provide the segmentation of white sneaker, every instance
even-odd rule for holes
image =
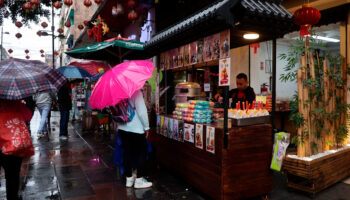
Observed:
[[[148,182],[145,178],[136,178],[134,186],[135,189],[139,189],[152,187],[153,183],[152,185],[152,182]]]
[[[37,136],[40,140],[40,138],[46,136],[42,133],[37,133]]]
[[[133,186],[135,182],[135,178],[133,177],[126,177],[126,187],[132,187]]]
[[[63,140],[68,140],[68,137],[66,136],[60,136],[60,139]]]

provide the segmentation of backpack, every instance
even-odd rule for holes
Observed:
[[[132,121],[135,115],[135,109],[130,103],[128,100],[123,100],[111,109],[112,113],[112,118],[115,122],[120,123],[126,123]]]

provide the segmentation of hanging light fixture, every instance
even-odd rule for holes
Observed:
[[[321,13],[315,8],[314,8],[309,4],[305,4],[299,9],[294,12],[294,23],[300,26],[300,37],[307,37],[308,35],[312,35],[312,25],[314,25],[318,23],[320,21],[321,17]]]
[[[249,40],[254,40],[259,38],[260,37],[258,33],[247,33],[243,35],[243,38]]]

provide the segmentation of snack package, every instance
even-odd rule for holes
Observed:
[[[290,141],[290,133],[280,132],[275,134],[274,144],[273,149],[273,155],[271,164],[270,168],[277,171],[281,171],[282,163],[283,163],[283,159],[285,156],[288,145],[289,147]]]

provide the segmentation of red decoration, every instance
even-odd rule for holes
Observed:
[[[56,51],[54,51],[54,55],[58,56],[60,54]]]
[[[78,24],[78,29],[82,30],[84,27],[84,26],[80,24],[79,26]]]
[[[65,31],[61,28],[58,28],[57,32],[61,34]]]
[[[18,21],[15,23],[16,27],[20,28],[24,25],[19,21]]]
[[[136,5],[136,1],[134,0],[128,0],[128,2],[127,3],[129,8],[134,8]]]
[[[32,6],[30,2],[25,2],[27,3],[24,3],[22,7],[24,8],[22,9],[26,9],[25,10],[28,14],[32,8]]]
[[[0,7],[4,6],[4,0],[0,0]]]
[[[14,52],[12,51],[14,50],[10,49],[9,48],[8,53],[12,54]]]
[[[28,55],[24,58],[29,59],[30,59],[30,55],[29,57]]]
[[[15,35],[18,39],[22,37],[22,34],[20,33],[18,33]]]
[[[102,2],[102,0],[94,0],[96,4],[100,5]]]
[[[64,4],[69,7],[70,6],[73,4],[72,0],[64,0]]]
[[[48,27],[48,24],[46,22],[42,22],[41,25],[44,29]]]
[[[62,7],[62,3],[59,1],[57,1],[53,3],[53,5],[56,9],[60,9]]]
[[[256,43],[249,45],[252,47],[250,48],[254,48],[254,54],[257,54],[257,49],[260,48],[260,43]]]
[[[93,31],[90,29],[89,30],[88,28],[87,33],[90,39],[94,38],[92,37],[93,35]]]
[[[30,2],[32,6],[34,9],[40,5],[40,1],[38,0],[30,0]]]
[[[26,48],[25,53],[28,54],[29,52],[28,48],[27,50]]]
[[[42,36],[42,31],[38,31],[37,34],[38,36]]]
[[[138,16],[136,12],[134,11],[136,10],[131,10],[128,15],[128,19],[133,22],[138,18]]]
[[[92,4],[91,0],[84,0],[84,4],[86,7],[90,7]]]
[[[294,18],[295,24],[299,25],[300,27],[300,37],[304,37],[312,34],[312,25],[314,25],[318,23],[321,18],[321,13],[315,8],[311,7],[311,5],[307,4],[305,4],[299,9],[294,12]]]
[[[94,34],[94,39],[96,39],[97,43],[102,42],[102,25],[100,22],[98,25],[92,28],[93,36]]]
[[[42,55],[44,52],[44,50],[41,49],[40,52]]]
[[[112,15],[114,16],[118,16],[123,14],[124,13],[124,9],[122,4],[120,3],[118,3],[117,6],[113,6],[112,9]]]
[[[12,55],[10,58],[11,59],[13,59]]]
[[[83,22],[85,26],[89,26],[90,22],[86,20]]]
[[[41,54],[41,57],[45,57],[45,55],[43,54]]]
[[[69,28],[70,26],[71,28],[71,24],[70,21],[67,21],[67,23],[66,21],[64,25]]]
[[[71,51],[71,49],[69,48],[67,48],[66,51]]]

